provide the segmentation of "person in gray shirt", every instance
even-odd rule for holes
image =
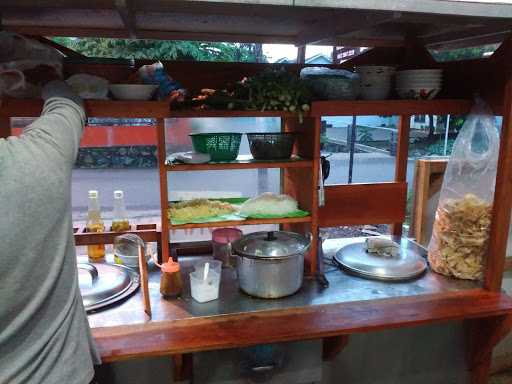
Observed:
[[[85,115],[80,98],[62,81],[52,81],[43,88],[44,109],[40,117],[24,129],[22,136],[0,139],[0,384],[89,384],[94,377],[94,365],[100,362],[94,346],[79,290],[71,211],[71,175],[85,121]]]

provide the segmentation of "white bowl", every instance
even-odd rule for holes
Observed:
[[[374,75],[379,76],[390,76],[395,73],[395,68],[390,66],[374,66],[368,65],[370,66],[359,66],[355,67],[355,72],[361,75],[362,77]]]
[[[399,82],[422,82],[433,83],[440,82],[444,79],[440,78],[425,78],[421,77],[415,78],[416,77],[407,78],[397,77],[396,80],[397,84]]]
[[[428,100],[432,99],[440,92],[441,88],[396,88],[397,93],[401,99],[411,99]]]
[[[416,70],[402,70],[397,72],[397,75],[413,75],[411,74],[418,75],[442,75],[442,69],[418,69]]]
[[[153,84],[110,84],[109,89],[112,94],[116,99],[121,100],[147,100],[151,99],[158,86]]]
[[[397,82],[396,80],[396,85],[400,87],[404,86],[407,87],[413,87],[432,86],[441,85],[443,81],[439,80],[434,81],[420,80],[398,80]]]
[[[361,90],[361,98],[365,100],[380,100],[387,99],[389,96],[391,89],[390,87],[381,88],[373,87],[362,87]]]

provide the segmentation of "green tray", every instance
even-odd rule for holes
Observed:
[[[243,221],[249,219],[270,219],[293,218],[301,218],[309,216],[309,212],[301,210],[297,210],[286,215],[266,215],[264,214],[247,216],[236,213],[225,215],[198,218],[191,220],[178,220],[171,218],[170,221],[172,225],[195,224],[228,221]],[[209,199],[212,200],[226,202],[235,205],[239,205],[250,199],[243,197],[238,198],[219,198]],[[175,201],[170,203],[176,203]]]
[[[297,210],[295,211],[290,213],[286,215],[274,215],[260,214],[256,215],[244,216],[240,215],[241,217],[245,217],[248,219],[270,219],[291,218],[301,218],[309,216],[310,214],[309,212],[301,210]]]

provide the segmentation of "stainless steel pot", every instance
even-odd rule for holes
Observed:
[[[237,256],[237,270],[240,288],[245,292],[250,295],[262,298],[278,298],[290,295],[299,290],[303,282],[304,256],[310,246],[311,240],[296,233],[281,231],[258,232],[247,235],[232,243],[232,252]]]

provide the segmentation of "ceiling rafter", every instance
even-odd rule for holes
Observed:
[[[115,7],[128,33],[128,36],[132,39],[137,39],[136,20],[133,5],[131,0],[115,0]]]
[[[301,31],[298,35],[296,45],[301,46],[312,44],[317,44],[326,40],[334,41],[346,34],[352,33],[375,26],[379,24],[395,20],[399,18],[401,14],[394,12],[386,12],[384,13],[361,13],[349,15],[344,13],[338,13],[326,19],[323,19]]]

